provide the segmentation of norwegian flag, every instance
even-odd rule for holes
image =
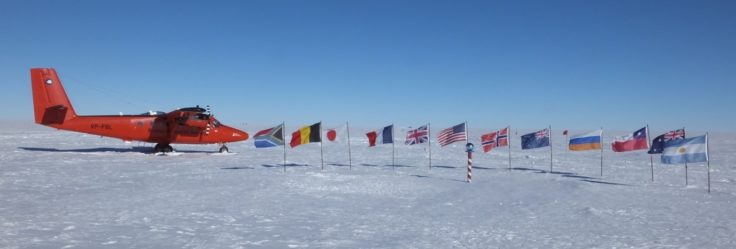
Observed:
[[[483,147],[484,152],[486,153],[490,151],[496,147],[508,146],[508,127],[497,131],[482,135],[481,138],[481,143]]]
[[[406,145],[410,145],[419,144],[427,142],[429,138],[428,135],[428,129],[427,124],[416,129],[410,130],[407,133],[407,135],[405,143]]]

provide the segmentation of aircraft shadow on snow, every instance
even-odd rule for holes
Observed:
[[[399,164],[391,165],[392,164],[387,164],[381,165],[375,164],[361,163],[360,166],[371,167],[407,167],[415,167],[415,166]]]
[[[409,175],[411,176],[419,178],[429,178],[442,180],[451,181],[462,182],[466,182],[465,180],[461,180],[457,179],[447,178],[435,176],[423,175],[415,174],[413,175]]]
[[[581,181],[591,183],[611,185],[624,186],[630,186],[629,184],[625,184],[605,181],[601,180],[601,178],[592,177],[579,175],[575,173],[570,172],[554,171],[550,171],[538,169],[518,167],[516,167],[511,170],[527,171],[536,173],[541,174],[545,174],[547,173],[559,175],[563,177],[579,179]]]
[[[495,168],[491,167],[475,166],[474,164],[473,169],[489,170],[500,170],[504,168]]]
[[[284,164],[263,164],[260,166],[268,168],[285,167],[302,167],[311,166],[308,164],[302,164],[292,163],[291,163]]]
[[[483,166],[473,165],[472,169],[489,170],[498,170],[502,168],[485,167]],[[459,168],[461,167],[442,165],[432,165],[432,168],[447,169],[454,169]]]
[[[42,148],[40,147],[17,147],[20,149],[28,151],[43,152],[62,152],[85,153],[113,152],[124,153],[134,152],[148,154],[153,154],[151,147],[135,146],[130,148],[119,148],[105,147],[93,148],[71,149]],[[563,177],[579,179],[581,181],[590,183],[623,186],[631,186],[626,184],[605,181],[595,177],[583,176],[570,172],[552,171],[548,173],[559,175]],[[308,164],[287,163],[286,165],[282,164],[263,164],[260,166],[268,168],[283,167],[302,167],[311,166]],[[549,172],[545,170],[521,167],[515,167],[511,170],[532,172],[541,174]],[[423,175],[410,175],[419,178],[433,178],[445,180],[466,182],[462,180]],[[220,169],[226,170],[255,169],[252,167],[237,166],[233,167],[225,167]],[[432,168],[447,169],[455,169],[460,168],[455,166],[437,165],[433,165]],[[192,153],[214,153],[210,151],[177,150],[177,152]],[[474,166],[473,169],[490,170],[500,170],[505,168],[494,168],[478,166]],[[414,166],[397,164],[393,165],[388,164],[381,166],[388,167],[416,167]],[[382,165],[361,163],[360,166],[377,167]],[[327,165],[344,167],[349,165],[335,163],[331,163]]]
[[[582,181],[590,183],[603,184],[609,185],[626,186],[630,186],[632,185],[626,184],[618,183],[602,181],[592,180],[587,180],[583,179],[585,180],[580,180]]]
[[[42,148],[38,147],[17,147],[20,149],[28,151],[41,152],[63,152],[86,153],[113,152],[121,153],[134,152],[148,154],[154,154],[153,148],[140,146],[135,146],[130,148],[118,148],[106,147],[92,148],[70,149]],[[176,150],[176,152],[189,153],[215,153],[212,151],[206,151],[184,150]]]
[[[438,165],[432,165],[432,168],[437,168],[450,169],[454,169],[459,168],[454,166]]]
[[[590,183],[610,185],[621,186],[630,186],[629,184],[625,184],[612,182],[604,181],[599,178],[594,177],[582,176],[571,172],[553,171],[550,172],[545,170],[529,168],[519,167],[515,167],[510,170],[531,172],[541,174],[545,174],[549,172],[551,174],[559,175],[562,177],[577,179],[584,182]],[[450,178],[446,178],[435,176],[414,174],[413,177],[422,178],[431,178],[450,181],[467,182],[464,180],[454,179]],[[485,167],[473,166],[473,169],[492,170],[508,170],[508,168],[495,168]],[[441,168],[454,169],[460,167],[438,165],[440,166],[431,166],[434,168]]]
[[[393,164],[395,165],[389,164],[383,165],[385,167],[390,167],[403,168],[416,167],[414,166],[407,165],[397,164]]]
[[[233,170],[250,169],[254,169],[256,168],[245,166],[235,166],[231,167],[224,167],[219,169],[228,170]]]

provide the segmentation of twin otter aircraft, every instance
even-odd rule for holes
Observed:
[[[154,152],[172,152],[173,148],[169,145],[175,143],[186,144],[221,144],[220,152],[229,152],[226,143],[247,140],[249,136],[246,132],[224,125],[219,122],[204,109],[199,107],[183,108],[167,113],[155,112],[139,115],[78,116],[70,102],[56,72],[53,68],[34,68],[30,71],[34,105],[35,123],[59,129],[117,138],[127,141],[139,141],[155,143]]]

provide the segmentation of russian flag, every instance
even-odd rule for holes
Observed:
[[[569,141],[569,149],[573,151],[592,150],[597,149],[601,149],[601,144],[600,139],[601,141],[602,130],[597,130],[588,133],[576,135],[571,137]]]
[[[648,139],[648,135],[647,137],[648,132],[646,127],[644,127],[631,134],[624,136],[616,137],[612,145],[612,150],[615,152],[623,152],[628,151],[648,149],[649,148]]]

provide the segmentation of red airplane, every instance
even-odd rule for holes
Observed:
[[[59,129],[117,138],[127,141],[139,141],[155,143],[154,152],[172,152],[173,148],[169,145],[174,143],[185,144],[221,144],[219,152],[229,152],[226,143],[247,140],[249,136],[246,132],[222,124],[204,109],[199,107],[182,108],[169,113],[157,112],[151,112],[140,115],[119,115],[77,116],[56,72],[53,68],[32,68],[31,73],[31,82],[33,95],[35,118],[35,123]]]

